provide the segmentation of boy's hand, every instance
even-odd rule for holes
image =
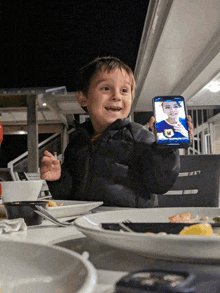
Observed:
[[[191,118],[190,114],[189,116],[188,114],[187,119],[188,129],[191,137],[195,136],[194,135],[193,130],[193,125],[191,121],[192,121]],[[154,116],[152,116],[149,121],[149,126],[152,130],[154,133],[155,124],[155,120]]]
[[[154,133],[155,124],[155,120],[154,116],[152,116],[149,121],[149,126]]]
[[[193,131],[193,127],[192,120],[190,115],[188,115],[187,118],[188,129],[191,137],[195,136],[194,135]]]
[[[41,161],[40,172],[41,176],[41,180],[42,179],[49,181],[54,181],[59,179],[61,175],[61,168],[60,161],[55,158],[51,153],[46,150],[44,151],[44,155]]]

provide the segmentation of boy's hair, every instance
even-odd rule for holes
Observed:
[[[182,106],[180,102],[181,101],[176,100],[173,102],[176,102],[179,108],[183,107]],[[166,100],[162,101],[161,103],[162,109],[164,105],[164,102],[166,102]],[[169,100],[168,99],[168,101],[169,101]]]
[[[127,73],[131,79],[131,83],[132,99],[134,98],[134,94],[135,86],[136,86],[134,77],[133,72],[130,67],[123,62],[119,59],[115,57],[107,56],[109,57],[99,57],[95,59],[80,69],[80,81],[78,89],[78,91],[82,91],[82,92],[86,97],[92,80],[95,75],[102,71],[105,71],[110,72],[116,68],[119,68],[120,70],[124,69]],[[86,107],[81,107],[86,111],[87,113],[87,111]]]

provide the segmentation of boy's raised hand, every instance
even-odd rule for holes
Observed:
[[[154,133],[155,123],[155,118],[156,117],[152,116],[149,121],[149,126]]]
[[[40,169],[41,179],[43,179],[49,181],[54,181],[59,179],[61,175],[61,166],[60,161],[55,158],[51,153],[46,150],[44,151],[44,155],[41,161],[41,164]]]
[[[194,136],[193,129],[192,119],[190,115],[188,115],[187,118],[188,127],[191,138],[192,137]]]

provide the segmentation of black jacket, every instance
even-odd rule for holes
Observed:
[[[61,177],[58,181],[47,182],[51,193],[54,199],[102,201],[107,205],[116,206],[139,207],[150,207],[154,205],[152,194],[162,194],[168,191],[174,183],[179,173],[179,157],[178,150],[168,149],[157,149],[155,142],[154,135],[144,127],[127,119],[114,121],[93,143],[91,139],[94,132],[91,122],[87,121],[79,126],[75,131],[72,138],[65,151]]]

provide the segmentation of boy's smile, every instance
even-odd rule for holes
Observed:
[[[88,91],[88,95],[86,96],[81,93],[81,99],[80,101],[80,97],[78,100],[81,105],[85,107],[86,106],[92,122],[95,132],[102,132],[111,124],[118,119],[126,118],[129,114],[131,108],[132,100],[131,80],[125,69],[121,69],[117,68],[109,72],[107,71],[102,71],[95,75],[92,80]],[[84,102],[80,102],[82,100]]]
[[[168,117],[170,117],[172,119],[178,119],[179,112],[179,108],[177,103],[175,102],[164,102],[163,107],[164,113],[168,115]]]

